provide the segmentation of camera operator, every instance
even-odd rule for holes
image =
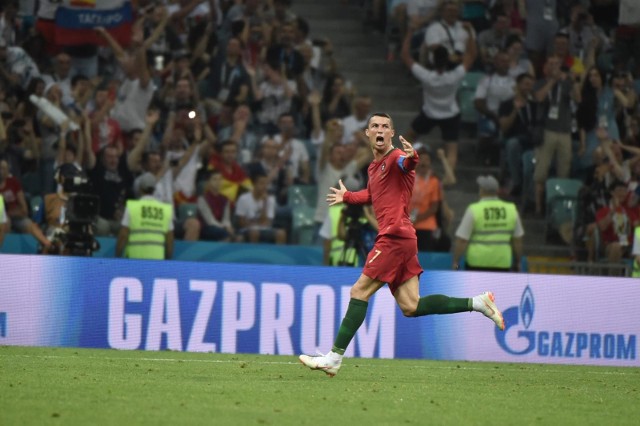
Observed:
[[[40,253],[47,254],[78,255],[91,255],[99,246],[93,236],[92,225],[97,218],[99,199],[91,194],[87,178],[77,166],[68,162],[58,167],[55,174],[55,180],[58,185],[57,192],[45,195],[44,200],[44,222],[46,226],[46,233],[52,244],[41,249]]]
[[[116,257],[124,257],[139,259],[154,259],[158,260],[169,259],[173,256],[174,233],[173,218],[173,205],[159,201],[153,197],[154,190],[157,183],[156,178],[152,173],[146,172],[139,179],[139,186],[142,197],[138,200],[128,200],[123,215],[116,247]]]
[[[358,266],[363,264],[367,255],[373,248],[378,229],[377,221],[370,205],[365,206],[361,205],[348,205],[343,209],[338,226],[338,238],[344,241],[344,248],[339,260],[339,265],[344,266]],[[356,259],[347,257],[348,253],[351,249],[355,250]]]
[[[364,260],[368,252],[372,249],[378,229],[378,224],[373,213],[371,206],[366,206],[339,204],[330,207],[318,234],[324,239],[323,264],[333,266],[359,266]],[[349,184],[354,188],[358,187],[358,181],[350,179]]]

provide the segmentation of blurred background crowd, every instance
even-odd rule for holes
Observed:
[[[132,16],[125,28],[102,22],[77,31],[63,27],[64,15],[58,8],[96,6],[102,1],[5,0],[0,7],[0,193],[4,199],[10,232],[31,234],[47,252],[57,229],[63,228],[68,188],[63,179],[83,175],[100,202],[92,233],[97,236],[117,236],[127,200],[140,197],[154,176],[153,197],[174,206],[176,237],[187,240],[266,242],[282,244],[326,244],[325,263],[331,263],[332,241],[345,225],[345,221],[365,224],[357,239],[369,245],[376,226],[371,211],[331,212],[324,199],[327,189],[342,179],[350,190],[366,187],[366,168],[372,157],[364,130],[370,113],[390,109],[356,76],[347,76],[337,58],[339,32],[314,36],[313,17],[294,13],[297,0],[106,0]],[[415,100],[424,102],[408,123],[396,122],[396,134],[410,135],[421,156],[412,209],[421,251],[450,251],[450,237],[456,218],[443,189],[459,186],[467,157],[458,154],[461,140],[472,140],[473,159],[479,170],[494,173],[501,182],[500,195],[517,203],[522,214],[545,221],[545,228],[558,234],[575,260],[618,262],[633,259],[634,232],[640,218],[640,110],[640,4],[633,0],[366,0],[355,2],[344,0],[325,6],[359,11],[362,30],[385,40],[385,62],[404,62],[412,68]],[[445,74],[464,64],[460,77],[434,89],[410,66],[414,62],[426,70],[438,69]],[[380,85],[393,92],[395,81],[413,79],[404,68]],[[433,99],[451,99],[449,110],[433,109]],[[367,62],[365,54],[349,58],[350,62]],[[431,127],[440,127],[440,138],[429,135]],[[365,72],[376,74],[376,65]]]

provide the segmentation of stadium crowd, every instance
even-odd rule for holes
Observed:
[[[129,44],[122,45],[105,28],[95,27],[102,44],[58,45],[49,32],[57,3],[40,0],[38,9],[24,10],[13,0],[0,5],[0,187],[12,232],[31,233],[46,250],[53,230],[60,226],[64,200],[38,209],[33,203],[59,192],[55,171],[68,162],[87,175],[101,204],[94,231],[97,236],[117,236],[127,199],[140,197],[139,178],[148,172],[156,177],[155,198],[174,205],[176,237],[187,240],[297,242],[292,231],[291,187],[318,185],[317,199],[307,201],[317,209],[311,219],[317,232],[329,216],[323,189],[349,176],[359,187],[367,184],[363,171],[372,157],[363,129],[375,101],[342,74],[333,56],[334,46],[330,39],[313,39],[308,20],[291,12],[291,0],[140,0],[133,2],[134,21]],[[571,243],[593,261],[604,255],[613,262],[632,255],[633,233],[639,219],[640,173],[640,5],[632,0],[461,0],[375,0],[363,3],[369,21],[386,34],[390,44],[389,60],[399,53],[429,70],[444,56],[441,72],[450,72],[469,59],[469,45],[475,48],[473,63],[466,64],[450,84],[430,89],[424,81],[424,105],[410,129],[415,138],[440,125],[446,150],[421,147],[421,168],[412,206],[422,250],[449,250],[446,233],[451,218],[441,186],[455,184],[457,138],[462,100],[455,100],[463,81],[472,74],[478,77],[472,102],[477,115],[478,152],[485,164],[500,164],[502,193],[536,216],[545,213],[545,184],[549,177],[572,178],[582,183]],[[430,108],[436,99],[454,99],[447,114]],[[443,164],[442,182],[431,170],[431,156]],[[45,105],[59,109],[69,120],[56,120]]]

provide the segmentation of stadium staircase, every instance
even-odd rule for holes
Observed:
[[[311,39],[328,38],[332,42],[339,72],[352,83],[358,93],[370,95],[373,100],[373,110],[388,112],[393,118],[397,133],[401,134],[405,132],[421,106],[422,94],[421,87],[406,68],[399,58],[387,61],[388,45],[385,35],[370,28],[365,24],[366,12],[359,1],[339,0],[294,0],[292,6],[293,12],[309,21]],[[475,180],[478,175],[490,173],[499,176],[499,167],[480,164],[477,157],[473,127],[463,130],[459,150],[459,162],[456,172],[457,184],[446,189],[446,197],[449,204],[456,214],[452,234],[467,206],[477,200],[477,187]],[[550,241],[545,235],[545,220],[541,218],[531,218],[524,215],[525,239],[525,254],[531,256],[568,256],[568,247],[555,238]],[[435,131],[420,140],[434,147],[439,147],[439,133]]]

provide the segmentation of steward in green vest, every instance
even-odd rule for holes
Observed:
[[[632,253],[633,264],[632,265],[632,277],[636,278],[640,278],[640,226],[636,226],[634,234],[634,241]]]
[[[456,243],[453,258],[453,269],[458,269],[460,260],[465,251],[465,270],[500,271],[510,271],[513,265],[519,271],[522,254],[522,237],[524,233],[516,207],[513,203],[500,200],[497,196],[499,185],[497,180],[492,176],[481,176],[477,179],[480,189],[480,200],[468,207],[462,220],[456,232]]]
[[[341,204],[329,206],[328,213],[328,219],[330,227],[330,237],[325,239],[325,264],[332,266],[346,265],[353,266],[357,266],[358,262],[358,255],[355,248],[347,248],[345,251],[345,243],[344,239],[339,238],[339,228],[345,206]]]
[[[124,257],[139,259],[153,259],[160,260],[172,258],[174,241],[173,230],[173,208],[170,204],[159,201],[152,196],[155,187],[156,179],[152,173],[145,173],[140,179],[140,190],[142,197],[138,200],[128,200],[124,213],[116,247],[116,257]]]

